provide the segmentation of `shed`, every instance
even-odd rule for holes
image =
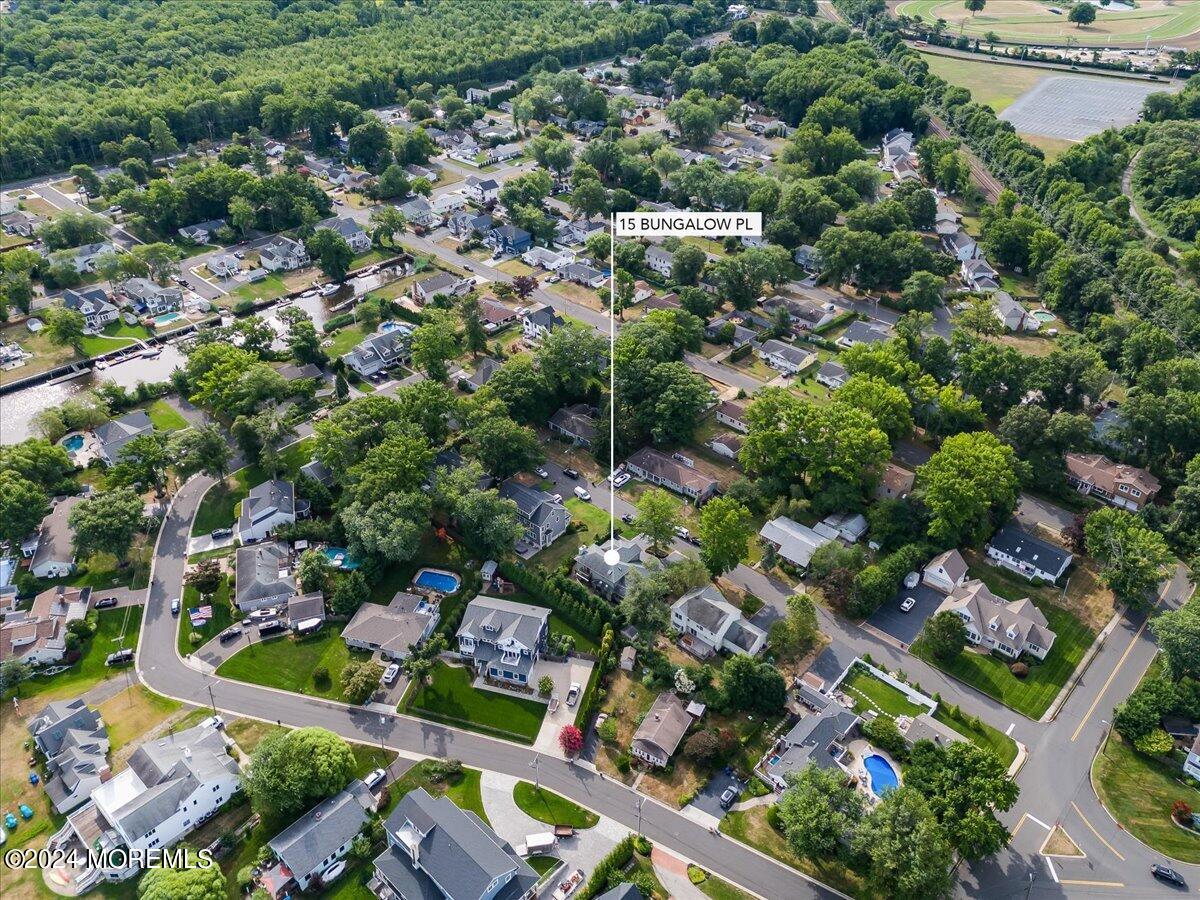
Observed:
[[[620,657],[620,667],[623,671],[632,672],[636,661],[636,649],[631,646],[627,646],[622,649]]]

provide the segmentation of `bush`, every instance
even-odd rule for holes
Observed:
[[[609,717],[597,729],[598,734],[602,741],[608,743],[612,743],[616,741],[618,736],[618,728],[615,718]]]
[[[649,839],[642,835],[636,835],[634,843],[635,849],[641,856],[649,856],[652,851],[652,845]]]
[[[355,320],[354,314],[350,313],[345,313],[332,317],[324,323],[323,328],[324,333],[329,334],[353,323]]]
[[[325,665],[320,665],[315,668],[312,675],[314,682],[318,685],[328,685],[330,682],[330,674],[328,669]]]
[[[1185,826],[1192,827],[1194,819],[1192,810],[1188,803],[1182,800],[1176,800],[1172,805],[1172,816],[1176,821]]]
[[[895,722],[890,716],[880,715],[874,719],[860,726],[862,733],[872,744],[884,750],[897,759],[904,759],[907,755],[907,745]]]
[[[538,690],[541,695],[546,696],[552,692],[554,685],[553,679],[549,675],[545,675],[538,681]]]
[[[697,885],[701,884],[708,879],[707,873],[699,867],[693,864],[689,864],[687,870],[689,879],[692,884]]]
[[[1023,679],[1028,676],[1030,670],[1028,665],[1026,663],[1018,661],[1011,664],[1010,667],[1010,671],[1017,679]]]
[[[233,305],[233,311],[236,316],[243,316],[248,314],[254,310],[254,301],[247,298],[241,298]]]
[[[1134,748],[1144,754],[1152,756],[1163,756],[1170,753],[1174,747],[1174,742],[1170,735],[1164,730],[1157,727],[1134,741]]]
[[[631,758],[629,754],[624,751],[615,758],[615,766],[622,775],[628,774],[631,769]]]

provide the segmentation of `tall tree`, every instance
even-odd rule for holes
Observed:
[[[290,731],[272,731],[260,742],[251,755],[251,765],[243,778],[243,784],[253,807],[263,815],[289,816],[309,808],[315,803],[341,790],[353,777],[355,761],[349,744],[336,734],[320,727],[308,727]]]
[[[84,560],[98,552],[107,552],[122,560],[126,556],[143,521],[143,505],[140,497],[127,487],[103,492],[81,502],[72,509],[68,517],[68,523],[73,533],[73,544],[76,556]]]
[[[1119,600],[1140,608],[1147,608],[1154,603],[1157,584],[1167,576],[1168,568],[1174,558],[1162,536],[1150,528],[1138,517],[1125,511],[1107,507],[1090,514],[1084,524],[1086,551],[1102,563],[1101,580],[1111,588]]]
[[[701,559],[714,577],[734,568],[746,553],[753,530],[750,511],[738,501],[725,497],[718,497],[708,502],[701,510],[699,532],[701,544]]]
[[[979,543],[1015,508],[1020,482],[1018,473],[1021,467],[1012,449],[989,432],[960,433],[948,438],[930,460],[917,470],[918,484],[923,499],[931,514],[929,535],[944,546]]]
[[[852,834],[865,814],[865,796],[838,770],[810,764],[798,773],[788,776],[788,787],[775,807],[781,829],[789,845],[797,854],[813,860],[832,857],[841,850],[843,837]]]
[[[870,859],[867,877],[873,894],[898,900],[936,900],[950,896],[952,885],[953,850],[944,832],[923,796],[915,788],[901,787],[886,794],[879,805],[860,825],[853,837],[853,848]]]
[[[674,530],[679,520],[679,503],[665,491],[659,488],[651,488],[641,495],[636,504],[637,512],[632,524],[640,532],[650,539],[652,547],[655,551],[660,553],[668,547],[674,538]]]

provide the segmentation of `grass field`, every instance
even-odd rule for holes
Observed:
[[[441,723],[531,744],[537,736],[547,707],[543,703],[490,691],[481,691],[472,687],[473,673],[466,667],[451,667],[439,661],[434,670],[430,683],[410,690],[402,710]]]
[[[1176,2],[1170,5],[1164,0],[1141,0],[1134,11],[1099,10],[1095,22],[1085,27],[1077,27],[1064,16],[1051,13],[1050,7],[1068,8],[1070,3],[1045,0],[993,0],[980,14],[972,15],[960,0],[909,0],[897,7],[896,14],[918,17],[930,25],[940,18],[946,21],[948,34],[983,38],[988,32],[995,32],[1001,41],[1064,43],[1070,38],[1082,45],[1142,44],[1146,40],[1153,42],[1179,39],[1200,31],[1200,3]]]
[[[146,411],[152,423],[157,430],[169,432],[182,430],[188,427],[187,420],[172,406],[166,400],[160,399],[151,403]]]
[[[175,700],[155,694],[140,684],[136,684],[100,704],[97,708],[106,725],[113,753],[150,731],[182,708],[182,704]]]
[[[231,588],[229,580],[225,579],[209,601],[213,608],[213,616],[207,623],[198,629],[193,629],[187,614],[188,608],[201,606],[203,598],[194,587],[185,585],[179,618],[177,641],[178,651],[181,657],[187,656],[224,630],[233,620],[232,608],[229,601]],[[200,635],[199,641],[193,644],[189,638],[193,630]]]
[[[521,810],[538,821],[553,825],[568,825],[578,829],[593,828],[600,821],[598,816],[567,799],[546,789],[540,789],[527,782],[521,781],[516,784],[514,790],[514,801]]]
[[[196,513],[191,532],[193,536],[207,534],[218,528],[231,527],[236,520],[238,507],[251,488],[268,479],[271,475],[257,466],[248,466],[228,476],[224,483],[214,486],[205,494]],[[282,477],[295,477],[300,467],[310,461],[314,439],[310,437],[302,440],[282,450],[279,455]]]
[[[1109,736],[1093,764],[1092,779],[1101,801],[1123,828],[1157,851],[1182,862],[1200,865],[1200,836],[1189,834],[1170,820],[1171,805],[1176,800],[1183,800],[1194,809],[1200,809],[1200,791],[1182,775],[1178,761],[1169,762],[1138,753],[1114,731]]]
[[[969,89],[975,101],[988,106],[998,113],[1012,104],[1022,94],[1047,78],[1061,74],[1050,70],[1006,64],[955,58],[929,53],[922,53],[921,58],[928,64],[930,72],[951,83]]]
[[[327,628],[315,636],[300,640],[285,637],[263,642],[257,642],[241,650],[219,667],[216,674],[232,679],[298,693],[346,702],[339,680],[340,671],[353,659],[363,661],[371,658],[368,652],[351,652],[336,630]],[[318,682],[314,677],[315,670],[322,665],[328,671],[329,679]]]

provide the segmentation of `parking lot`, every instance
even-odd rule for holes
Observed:
[[[1123,79],[1066,75],[1045,79],[1025,93],[1000,114],[999,118],[1010,122],[1020,132],[1075,141],[1079,141],[1110,128],[1120,128],[1136,121],[1143,102],[1149,94],[1172,89],[1166,84]]]
[[[867,620],[868,625],[894,638],[907,647],[911,645],[920,633],[927,618],[933,614],[941,603],[945,595],[920,582],[915,588],[902,588]],[[901,610],[901,604],[908,596],[917,601],[915,605],[908,613]]]

